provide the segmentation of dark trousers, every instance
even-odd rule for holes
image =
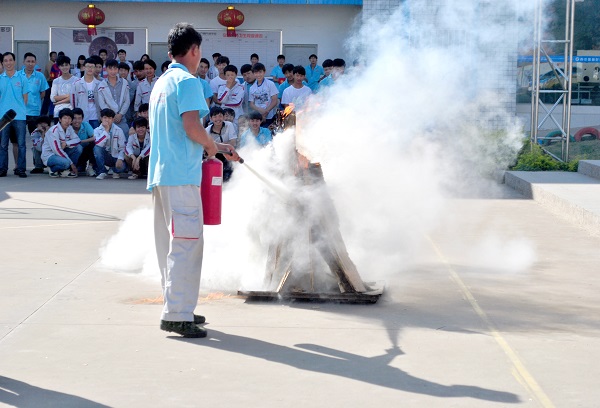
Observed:
[[[99,174],[97,170],[96,161],[94,155],[94,148],[95,144],[92,142],[88,142],[86,143],[82,143],[83,150],[81,154],[77,163],[77,167],[79,172],[85,171],[87,162],[89,161],[93,168],[96,173]]]

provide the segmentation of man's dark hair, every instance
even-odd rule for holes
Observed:
[[[149,65],[155,70],[156,70],[157,66],[155,62],[151,59],[146,59],[148,60],[143,61],[143,63]]]
[[[146,118],[142,117],[137,117],[139,118],[134,119],[133,123],[133,127],[137,129],[137,127],[141,127],[142,126],[147,128],[148,126],[148,121]]]
[[[96,65],[103,65],[104,63],[104,61],[97,55],[93,55],[89,57],[91,58],[95,66]]]
[[[149,104],[147,103],[143,103],[139,105],[138,112],[145,112],[149,110]]]
[[[2,54],[2,61],[3,61],[5,57],[9,55],[12,56],[13,60],[17,61],[16,60],[16,58],[14,53],[10,52],[4,52],[6,53]]]
[[[333,67],[345,67],[346,64],[344,59],[339,58],[337,58],[333,60]]]
[[[263,117],[262,116],[259,112],[255,111],[251,111],[247,116],[248,120],[258,120],[262,121]]]
[[[118,68],[119,64],[120,63],[116,60],[114,59],[110,59],[106,61],[106,65],[104,65],[108,68],[109,67],[114,67]]]
[[[234,72],[237,76],[238,71],[237,67],[233,65],[227,65],[224,69],[224,73],[229,72]]]
[[[51,55],[53,54],[57,54],[56,51],[52,51],[49,53],[49,57],[53,56]]]
[[[95,58],[91,57],[87,57],[89,58],[86,58],[84,62],[84,67],[87,64],[91,64],[95,65],[96,63],[96,62]]]
[[[224,108],[223,111],[224,115],[227,114],[228,114],[234,117],[235,119],[235,111],[231,108]]]
[[[168,68],[171,63],[171,61],[169,60],[164,61],[161,65],[161,72]]]
[[[125,53],[126,55],[126,51],[123,49],[119,49],[117,53],[117,54],[121,53]]]
[[[37,59],[36,55],[30,52],[28,52],[24,54],[24,58],[23,58],[24,60],[29,57],[33,57],[36,61]]]
[[[287,63],[283,65],[282,70],[284,74],[287,72],[293,72],[294,67],[293,64]]]
[[[313,57],[318,59],[317,55],[315,54],[311,54],[309,57],[309,59],[313,58]]]
[[[103,53],[108,54],[108,53],[107,49],[101,49],[98,51],[98,55],[102,54]]]
[[[72,110],[74,115],[81,115],[83,119],[84,115],[85,117],[83,110],[81,108],[77,107]]]
[[[51,119],[47,116],[39,116],[36,120],[36,125],[38,125],[41,123],[45,123],[50,126],[51,124]]]
[[[65,64],[69,64],[70,66],[71,60],[68,56],[61,56],[57,58],[56,63],[59,67]]]
[[[100,111],[100,117],[108,117],[113,118],[115,117],[115,113],[113,110],[109,108],[105,108]]]
[[[249,64],[245,64],[241,66],[240,71],[240,72],[242,75],[250,71],[252,71],[252,66]]]
[[[258,54],[254,53],[252,53],[250,57],[250,59],[257,58],[255,59],[259,60],[259,58]]]
[[[334,67],[333,66],[333,61],[331,59],[327,59],[323,61],[322,66],[324,68]]]
[[[118,68],[121,69],[127,69],[125,70],[130,71],[130,67],[127,63],[123,62],[121,62],[118,64]]]
[[[285,56],[281,54],[277,56],[277,60],[282,59],[286,60],[285,59]]]
[[[185,55],[193,45],[201,46],[202,38],[199,32],[198,33],[190,23],[177,23],[170,31],[168,35],[168,50],[173,57],[180,57]]]
[[[230,63],[230,61],[228,57],[224,56],[219,56],[216,62],[217,66],[218,65],[225,63],[223,64],[229,65]]]
[[[266,72],[266,70],[265,66],[261,63],[257,63],[252,66],[252,70],[253,72],[264,71]]]
[[[217,106],[215,106],[211,108],[209,112],[209,116],[212,117],[219,114],[224,114],[224,112],[222,108]]]
[[[207,59],[203,57],[202,59],[201,57],[200,63],[205,63],[209,68],[210,66],[210,62],[207,60],[209,59]]]
[[[144,62],[140,60],[133,62],[133,69],[139,71],[144,70]]]
[[[293,74],[295,74],[306,75],[306,71],[304,67],[299,65],[293,68]]]
[[[65,109],[60,110],[58,117],[59,117],[59,121],[62,117],[66,116],[69,116],[72,120],[74,116],[74,115],[72,110],[68,108],[63,108]]]
[[[221,56],[221,54],[217,52],[218,53],[213,53],[212,56],[213,60],[215,58],[217,58]]]

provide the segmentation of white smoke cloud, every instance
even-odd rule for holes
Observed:
[[[334,85],[315,96],[307,111],[299,114],[299,147],[322,166],[327,189],[301,187],[293,172],[294,133],[289,132],[276,136],[273,144],[265,149],[247,149],[240,152],[248,165],[236,165],[233,178],[224,188],[222,226],[205,226],[205,256],[202,275],[203,289],[235,290],[241,288],[262,290],[269,246],[303,235],[310,224],[320,221],[322,198],[330,196],[336,208],[341,232],[351,257],[364,280],[383,279],[399,275],[414,262],[414,255],[429,233],[448,218],[446,197],[496,189],[490,176],[513,160],[521,144],[520,125],[510,110],[503,90],[514,86],[514,79],[499,74],[512,61],[505,51],[506,42],[518,43],[517,18],[526,26],[532,16],[531,10],[515,9],[513,1],[473,2],[456,0],[440,2],[406,1],[387,21],[375,20],[366,23],[348,42],[348,48],[366,63],[364,67],[351,70]],[[492,234],[481,242],[481,253],[492,253],[498,256],[470,258],[477,265],[504,259],[506,268],[515,271],[525,271],[535,260],[535,250],[529,243]],[[112,266],[130,231],[129,222],[138,217],[152,217],[146,211],[130,215],[102,253],[103,264]],[[141,252],[130,254],[129,268],[152,270],[151,256]],[[142,248],[152,252],[151,232],[145,231]],[[254,175],[246,166],[250,166],[276,186],[270,187]],[[295,199],[303,203],[302,217],[294,212]]]

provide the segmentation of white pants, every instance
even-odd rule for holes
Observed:
[[[193,313],[198,300],[203,252],[203,221],[202,206],[199,187],[190,185],[182,186],[161,186],[152,188],[152,194],[154,206],[154,222],[155,242],[159,266],[161,273],[161,282],[163,291],[164,305],[161,319],[167,321],[193,321]]]

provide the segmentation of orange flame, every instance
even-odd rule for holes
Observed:
[[[282,116],[282,118],[284,118],[291,114],[294,110],[295,107],[293,103],[290,103],[284,110]]]

